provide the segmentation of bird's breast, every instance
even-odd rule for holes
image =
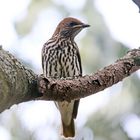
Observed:
[[[61,49],[56,50],[58,51],[57,55],[58,53],[57,57],[59,68],[61,69],[62,73],[62,77],[67,77],[78,76],[80,73],[79,60],[78,62],[77,52],[76,48],[75,48],[72,46],[66,46]]]

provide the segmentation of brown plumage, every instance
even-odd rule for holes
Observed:
[[[69,17],[64,19],[58,24],[58,25],[51,39],[48,40],[44,45],[42,51],[42,63],[43,73],[45,77],[50,77],[57,78],[66,77],[81,76],[82,74],[81,60],[79,52],[77,45],[74,40],[74,38],[83,28],[88,27],[90,26],[88,25],[83,23],[77,19]],[[73,100],[70,102],[65,101],[61,102],[57,102],[56,105],[60,112],[61,116],[62,123],[63,129],[63,135],[66,137],[73,137],[75,136],[75,132],[74,119],[76,118],[78,110],[79,100]]]

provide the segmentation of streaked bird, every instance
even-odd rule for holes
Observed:
[[[75,36],[83,29],[90,26],[90,25],[82,23],[80,20],[70,17],[67,18],[63,19],[58,25],[54,33],[50,39],[45,43],[42,49],[42,63],[43,73],[45,77],[61,78],[62,77],[66,78],[67,77],[82,76],[82,73],[81,60],[78,47],[74,40]],[[70,102],[64,101],[60,102],[56,102],[56,105],[60,112],[62,122],[63,136],[66,137],[73,137],[75,136],[75,132],[74,119],[76,118],[78,110],[79,100],[73,100]]]

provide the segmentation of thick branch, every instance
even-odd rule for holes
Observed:
[[[11,105],[22,102],[30,100],[36,98],[34,97],[39,97],[39,96],[36,84],[37,77],[32,71],[27,69],[12,55],[6,51],[3,50],[1,46],[0,48],[0,112],[1,112],[5,109],[9,108]]]
[[[89,76],[88,75],[81,77],[70,78],[64,79],[57,79],[44,78],[41,76],[37,78],[37,74],[36,76],[32,71],[25,68],[14,56],[0,48],[0,112],[10,107],[11,105],[30,100],[35,99],[36,99],[41,96],[43,97],[39,99],[48,100],[55,100],[60,101],[65,100],[69,101],[73,99],[77,99],[85,97],[98,92],[120,81],[124,78],[128,76],[140,68],[140,49],[136,49],[129,52],[123,58],[118,60],[113,64],[97,72],[93,75]],[[39,88],[41,94],[38,93],[38,88]],[[38,82],[38,87],[37,86],[37,80]]]
[[[118,83],[118,82],[123,80],[123,79],[139,69],[140,69],[140,49],[136,49],[129,51],[124,57],[116,61],[114,64],[110,65],[90,76],[87,75],[82,77],[78,77],[73,79],[55,79],[45,78],[41,75],[38,79],[38,82],[39,90],[43,95],[44,96],[39,99],[48,100],[54,100],[61,101],[65,100],[70,101],[74,99],[78,99],[94,94],[111,86],[114,84]]]

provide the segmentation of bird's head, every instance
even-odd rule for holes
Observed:
[[[53,35],[54,36],[65,37],[69,38],[74,39],[75,36],[83,29],[90,26],[90,25],[82,23],[80,20],[70,17],[63,19],[58,25]]]

